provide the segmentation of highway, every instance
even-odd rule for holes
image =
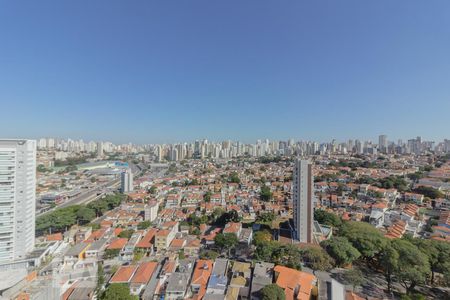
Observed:
[[[59,205],[49,210],[42,212],[36,212],[36,218],[47,213],[53,211],[58,208],[63,208],[68,206],[75,205],[86,204],[99,198],[100,198],[107,193],[115,190],[119,187],[120,183],[120,179],[115,179],[107,183],[102,184],[92,189],[85,191],[71,199],[70,199]]]

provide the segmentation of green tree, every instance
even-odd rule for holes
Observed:
[[[371,259],[379,253],[385,247],[387,243],[387,239],[383,236],[381,232],[369,223],[361,222],[356,222],[350,221],[343,224],[340,234],[348,239],[352,244],[360,253],[363,257],[367,259]]]
[[[354,268],[349,270],[344,273],[343,277],[345,281],[352,285],[353,289],[354,291],[356,287],[360,286],[365,283],[365,281],[363,273],[358,269]]]
[[[140,230],[144,230],[150,227],[151,226],[151,222],[149,221],[144,221],[140,222],[137,226],[137,229]]]
[[[108,286],[101,297],[102,300],[138,300],[139,298],[130,294],[130,291],[127,284],[125,284],[113,283]]]
[[[431,271],[430,283],[434,285],[435,277],[435,273],[448,274],[450,273],[450,244],[446,242],[439,241],[433,240],[427,240],[415,238],[410,241],[419,248],[419,250],[428,257],[429,262]]]
[[[223,249],[228,252],[228,256],[230,256],[230,253],[231,249],[235,247],[238,243],[239,242],[237,236],[233,233],[228,233],[222,234],[224,233],[220,233],[215,236],[214,240],[215,244],[218,248]]]
[[[266,223],[271,222],[275,220],[276,216],[273,212],[266,212],[259,214],[256,219],[257,222],[262,222]]]
[[[105,282],[104,272],[103,265],[102,263],[98,263],[97,274],[97,296],[102,287]]]
[[[313,269],[313,270],[326,271],[330,270],[333,266],[333,259],[322,249],[318,247],[306,247],[308,248],[303,248],[301,251],[302,259],[305,265],[306,265]]]
[[[237,172],[232,172],[230,175],[229,179],[228,180],[229,182],[234,183],[238,183],[238,184],[240,183],[240,179]]]
[[[269,201],[272,199],[272,193],[269,187],[265,185],[263,185],[261,186],[260,197],[262,201],[264,201],[268,202]]]
[[[350,264],[354,261],[359,258],[361,254],[359,252],[348,240],[347,238],[343,237],[332,237],[331,239],[323,241],[321,245],[326,251],[335,261],[337,266],[342,266]]]
[[[153,195],[156,194],[157,190],[156,186],[151,186],[149,190],[149,193]]]
[[[226,224],[230,222],[240,222],[241,220],[241,218],[236,210],[231,210],[227,212],[225,212],[216,219],[214,223],[215,223],[215,225],[222,227]]]
[[[380,255],[379,263],[381,268],[382,269],[386,279],[388,286],[388,292],[390,293],[392,289],[392,285],[393,277],[398,267],[399,259],[399,254],[396,249],[392,247],[390,243],[383,249],[383,250]]]
[[[431,199],[444,198],[445,194],[440,191],[432,187],[424,186],[420,186],[412,190],[416,193],[421,194]]]
[[[123,238],[127,238],[127,239],[131,238],[132,234],[133,236],[134,230],[130,229],[126,230],[123,230],[123,231],[119,233],[118,237]]]
[[[95,219],[96,215],[94,210],[87,207],[80,207],[76,213],[77,220],[78,220],[80,224],[84,224],[88,223],[94,219]]]
[[[342,222],[340,218],[336,215],[332,213],[320,209],[316,209],[314,212],[314,219],[320,223],[321,224],[334,227],[338,227],[341,226]]]
[[[403,239],[396,239],[392,241],[392,247],[397,251],[399,255],[398,264],[395,273],[396,276],[402,285],[404,286],[408,293],[412,292],[417,284],[425,283],[426,279],[430,272],[430,267],[427,256],[420,251],[415,245],[408,241]]]
[[[283,289],[277,285],[275,284],[269,284],[264,287],[264,288],[260,290],[260,298],[263,300],[285,300],[285,293]]]
[[[253,239],[253,244],[255,245],[259,245],[259,244],[271,241],[272,237],[271,233],[265,230],[261,230],[263,231],[258,231],[254,234]]]
[[[106,249],[105,251],[104,258],[106,259],[110,259],[114,258],[118,256],[120,252],[120,249]]]
[[[39,166],[38,164],[37,171],[37,172],[41,172],[42,173],[50,171],[46,169],[44,165],[40,164]]]
[[[201,252],[199,254],[199,258],[202,259],[208,259],[215,260],[219,255],[219,253],[215,251],[211,250],[209,250],[203,249],[205,250],[201,250]]]
[[[204,194],[203,199],[205,202],[210,202],[211,197],[212,195],[211,191],[208,191]]]

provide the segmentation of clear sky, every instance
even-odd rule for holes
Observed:
[[[261,138],[327,140],[331,139],[364,138],[374,139],[383,132],[393,139],[420,135],[428,139],[450,138],[450,0],[400,0],[352,1],[342,0],[300,1],[229,0],[55,1],[0,1],[0,137],[31,137],[52,136],[143,143],[183,141],[206,137],[211,140],[236,139],[249,142]]]

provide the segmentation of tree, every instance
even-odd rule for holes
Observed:
[[[144,221],[140,222],[137,226],[137,229],[140,230],[144,230],[150,227],[151,226],[151,222],[149,221]]]
[[[76,213],[77,219],[81,224],[85,224],[88,223],[94,219],[95,219],[96,215],[94,210],[87,207],[80,207]]]
[[[337,266],[342,266],[350,264],[361,256],[360,252],[349,242],[347,238],[343,237],[332,237],[331,239],[323,241],[321,245],[326,251],[335,261]]]
[[[253,239],[253,244],[255,245],[259,245],[259,244],[271,241],[272,237],[271,233],[265,230],[261,230],[263,231],[258,231],[254,234]]]
[[[422,174],[424,173],[419,171],[414,173],[408,174],[407,173],[407,177],[413,181],[416,182],[420,181],[418,180],[422,178],[426,175]]]
[[[110,259],[114,258],[118,256],[120,252],[120,249],[106,249],[105,251],[104,258],[106,259]]]
[[[240,179],[237,173],[238,172],[232,172],[230,175],[229,179],[228,181],[232,183],[236,183],[238,184],[240,183]]]
[[[262,213],[257,216],[256,221],[262,222],[266,223],[274,221],[276,217],[274,213],[272,212],[264,212],[266,213]]]
[[[156,194],[157,190],[157,187],[155,186],[151,186],[149,190],[149,193],[153,195]]]
[[[318,247],[308,247],[301,250],[302,255],[302,259],[305,265],[306,265],[313,269],[313,270],[326,271],[330,270],[333,266],[333,259],[322,249]]]
[[[352,285],[354,291],[357,286],[360,286],[365,283],[361,270],[354,268],[349,270],[344,273],[343,277],[345,281]]]
[[[382,235],[382,233],[369,223],[361,222],[356,222],[350,221],[343,224],[340,234],[348,239],[352,244],[360,253],[363,257],[367,259],[371,259],[381,251],[385,247],[387,243],[387,239]]]
[[[285,300],[285,293],[283,289],[277,285],[275,284],[269,284],[264,287],[264,288],[260,290],[260,298],[263,300]]]
[[[102,263],[98,263],[97,276],[97,296],[105,281],[103,265]]]
[[[272,198],[272,193],[269,187],[265,185],[262,185],[261,187],[260,196],[261,200],[266,202],[271,200]]]
[[[118,234],[118,237],[121,238],[125,238],[130,239],[134,232],[134,230],[130,229],[127,230],[124,230]]]
[[[39,166],[38,164],[37,171],[38,172],[39,172],[43,173],[48,171],[50,171],[46,169],[44,165],[40,164]]]
[[[334,227],[338,227],[342,225],[342,220],[336,215],[332,213],[320,209],[316,209],[314,212],[314,219],[319,223],[325,225]]]
[[[430,264],[431,274],[430,283],[434,284],[435,277],[435,273],[437,272],[445,275],[450,273],[450,243],[440,241],[419,239],[416,238],[411,240],[412,243],[417,246],[420,251],[427,256]]]
[[[205,202],[210,202],[211,197],[212,195],[211,191],[208,191],[204,194],[203,199]]]
[[[110,284],[101,297],[100,296],[101,300],[138,300],[139,298],[130,294],[130,291],[127,284],[113,283],[114,284]]]
[[[383,250],[380,255],[379,263],[384,274],[388,285],[388,292],[390,293],[392,289],[392,278],[398,267],[399,255],[396,249],[393,248],[390,243],[383,249]]]
[[[396,239],[392,241],[392,247],[398,252],[399,256],[398,263],[395,273],[396,276],[407,291],[408,294],[412,292],[417,284],[425,283],[427,277],[430,272],[430,267],[427,256],[420,251],[415,245],[408,241],[403,239]]]
[[[228,252],[228,256],[230,253],[231,249],[235,247],[238,243],[239,242],[237,236],[233,233],[228,233],[222,234],[224,233],[220,233],[216,235],[214,239],[215,245],[219,248],[223,249]]]
[[[215,251],[211,250],[201,250],[201,252],[199,254],[199,258],[202,259],[208,259],[215,260],[219,255],[219,253]]]
[[[443,198],[446,195],[440,191],[434,188],[426,186],[420,186],[412,190],[416,193],[421,194],[431,199]]]
[[[240,222],[241,220],[241,218],[236,210],[230,210],[229,212],[225,212],[216,219],[214,223],[218,226],[222,227],[226,224],[230,222]]]

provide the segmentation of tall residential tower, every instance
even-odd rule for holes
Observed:
[[[131,169],[127,169],[121,173],[121,192],[124,193],[128,193],[133,191],[133,175]]]
[[[302,243],[312,243],[313,239],[313,204],[314,190],[312,169],[312,165],[310,161],[306,160],[297,159],[294,166],[293,179],[294,184],[293,187],[294,228],[293,238]]]
[[[36,141],[32,140],[0,140],[0,263],[10,262],[17,260],[24,259],[27,254],[33,250],[35,239],[35,216],[36,202],[35,198],[36,182]]]

